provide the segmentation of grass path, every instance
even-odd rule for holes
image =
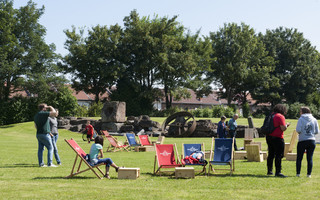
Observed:
[[[35,130],[32,122],[0,126],[0,199],[320,199],[320,149],[318,144],[314,156],[314,167],[311,179],[306,178],[306,161],[304,157],[302,168],[302,178],[295,177],[295,162],[283,160],[283,172],[288,178],[266,177],[266,161],[259,163],[237,160],[235,164],[235,173],[231,176],[226,175],[198,176],[194,179],[176,179],[170,176],[152,176],[155,152],[127,152],[105,153],[105,157],[109,157],[120,166],[133,167],[140,167],[141,177],[136,180],[118,180],[115,172],[111,169],[111,180],[99,180],[89,171],[71,179],[63,178],[70,173],[75,156],[74,152],[62,139],[73,137],[85,151],[89,153],[90,145],[82,141],[80,134],[60,129],[60,136],[58,140],[59,153],[63,164],[57,168],[39,168],[37,164],[37,141],[35,135]],[[210,150],[211,138],[166,138],[164,143],[176,143],[181,154],[181,143],[199,143],[204,142],[206,150]],[[292,122],[291,126],[285,135],[285,139],[288,143],[298,120],[287,120]],[[259,138],[254,140],[262,142],[262,149],[266,150],[265,138]],[[255,126],[260,127],[263,119],[254,119]],[[246,119],[239,119],[237,124],[247,125]],[[238,146],[243,146],[243,139],[237,139]],[[156,121],[162,122],[165,118],[151,118]],[[124,136],[118,139],[124,141]],[[219,119],[212,119],[215,123]],[[46,149],[44,155],[46,161]]]

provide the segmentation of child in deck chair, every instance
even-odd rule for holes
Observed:
[[[204,152],[200,151],[197,151],[193,152],[190,156],[186,156],[182,161],[182,164],[205,164],[206,166],[207,162],[203,157],[204,157]]]
[[[114,167],[117,173],[119,168],[111,159],[112,158],[103,158],[103,141],[104,141],[103,137],[99,135],[95,138],[95,142],[96,143],[92,144],[90,151],[90,164],[92,165],[96,165],[101,163],[105,163],[106,167],[106,172],[105,177],[109,179],[110,179],[109,172],[109,170],[110,166]]]

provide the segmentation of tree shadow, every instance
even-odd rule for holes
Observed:
[[[4,126],[0,126],[0,130],[1,129],[11,128],[15,126],[13,125],[2,125]]]

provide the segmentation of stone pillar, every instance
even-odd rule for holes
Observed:
[[[123,125],[126,120],[126,104],[125,102],[113,101],[111,102],[106,102],[103,107],[101,112],[102,130],[106,130],[112,132],[118,132]]]

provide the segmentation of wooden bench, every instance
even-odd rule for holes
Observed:
[[[135,149],[136,152],[146,152],[155,151],[155,147],[153,146],[136,146]]]

